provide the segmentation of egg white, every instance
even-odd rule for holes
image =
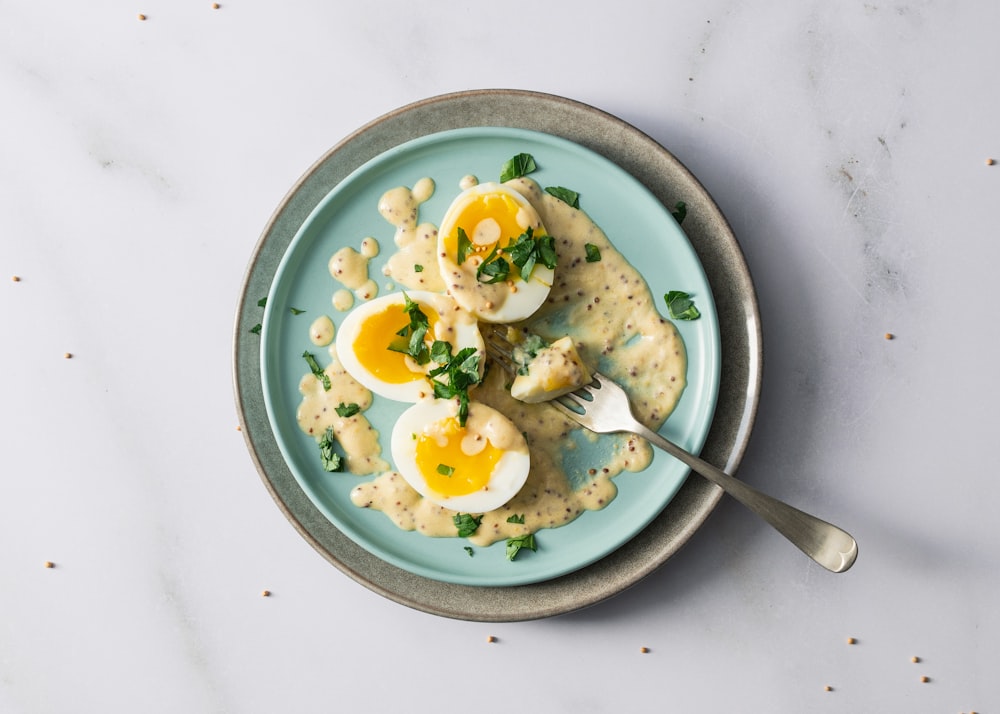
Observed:
[[[536,236],[546,233],[540,217],[527,199],[515,190],[505,185],[492,182],[487,182],[467,188],[455,198],[443,217],[438,234],[438,260],[440,272],[449,293],[457,303],[485,322],[516,322],[527,318],[543,304],[549,293],[554,280],[554,270],[537,263],[528,281],[514,279],[511,285],[488,285],[477,281],[476,272],[487,252],[473,254],[459,266],[454,248],[458,227],[462,228],[474,246],[486,249],[497,241],[502,249],[528,228],[532,228]],[[506,216],[515,217],[521,231],[514,235],[497,235],[494,226],[488,225],[484,229],[470,225],[459,225],[464,209],[490,195],[507,197],[516,204],[516,213],[505,212]]]
[[[401,312],[405,304],[404,294],[400,292],[386,295],[360,305],[348,313],[336,334],[336,348],[337,356],[347,372],[357,381],[376,394],[395,401],[415,402],[432,394],[432,385],[426,373],[438,365],[432,361],[420,366],[410,357],[387,349],[396,336],[393,332],[371,336],[379,359],[394,360],[405,359],[413,374],[412,380],[398,383],[384,380],[376,372],[378,365],[366,364],[354,349],[366,320],[383,312],[386,308],[398,306]],[[437,339],[451,343],[453,355],[467,347],[475,348],[479,354],[484,354],[484,344],[475,317],[464,311],[447,295],[423,291],[410,291],[405,294],[420,306],[431,308],[440,317],[428,333],[428,340]],[[383,354],[378,348],[384,343],[386,349]],[[407,318],[401,316],[400,324],[406,324]]]
[[[411,487],[433,503],[458,512],[471,513],[484,513],[501,507],[517,494],[526,481],[530,465],[530,458],[524,436],[508,418],[489,406],[476,402],[470,403],[466,429],[466,438],[473,442],[486,443],[478,439],[487,440],[503,452],[494,466],[484,487],[468,494],[448,495],[436,492],[428,483],[428,477],[416,463],[419,437],[435,433],[436,427],[457,416],[457,400],[429,399],[417,403],[407,409],[398,419],[391,434],[391,452],[396,468]]]

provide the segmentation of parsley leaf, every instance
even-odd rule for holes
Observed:
[[[464,549],[470,557],[474,557],[474,552],[473,548],[469,546],[465,546]]]
[[[305,351],[302,356],[306,361],[311,371],[316,378],[322,382],[325,391],[329,391],[332,385],[329,377],[320,366],[313,355],[307,351]]]
[[[332,472],[336,472],[341,470],[343,466],[342,460],[340,455],[336,453],[334,449],[335,439],[332,428],[328,427],[318,443],[322,465],[325,471]]]
[[[250,328],[249,332],[260,336],[262,328],[262,323],[258,323],[251,328]]]
[[[262,308],[266,306],[267,300],[267,296],[260,298],[257,303],[258,307]]]
[[[415,273],[419,273],[423,272],[424,268],[424,266],[420,264],[414,264],[413,268]]]
[[[452,467],[442,463],[438,465],[436,469],[438,474],[450,477],[455,471],[454,467]]]
[[[564,202],[574,208],[579,208],[579,193],[568,188],[557,186],[547,187],[544,190],[551,195]]]
[[[536,263],[540,263],[551,269],[556,268],[557,258],[555,247],[555,240],[553,236],[545,234],[536,237],[531,227],[509,243],[505,251],[511,257],[511,262],[519,268],[521,280],[528,281],[535,267]]]
[[[429,321],[426,315],[420,308],[418,303],[410,299],[404,291],[404,305],[403,310],[410,318],[410,323],[395,334],[402,339],[395,339],[389,343],[387,349],[409,355],[421,365],[425,364],[430,360],[430,355],[424,339],[429,328]]]
[[[510,273],[510,266],[504,258],[497,255],[498,250],[495,246],[485,261],[482,262],[477,269],[477,279],[481,282],[492,284],[506,281]],[[483,278],[484,274],[488,279]]]
[[[500,176],[500,181],[505,182],[512,179],[524,176],[537,170],[537,166],[532,155],[525,153],[519,153],[504,163]]]
[[[355,403],[346,404],[341,402],[335,409],[336,413],[340,416],[345,418],[353,416],[360,412],[360,406]]]
[[[294,315],[298,315],[302,314],[306,312],[306,310],[293,307],[290,307],[290,312]]]
[[[508,560],[513,561],[522,548],[527,548],[533,551],[537,550],[534,534],[527,534],[525,535],[507,539],[506,544],[506,555]]]
[[[466,233],[462,227],[457,227],[457,264],[462,265],[468,257],[471,252],[473,247],[471,242]]]
[[[432,380],[435,397],[444,399],[459,398],[459,425],[465,426],[469,408],[468,390],[480,381],[479,365],[481,357],[475,347],[466,347],[453,356],[451,344],[445,341],[435,340],[430,350],[434,360],[439,366],[429,371],[428,375]],[[438,376],[444,376],[447,381],[438,381]]]
[[[525,520],[524,513],[519,515],[512,515],[507,518],[506,522],[516,524],[524,524]]]
[[[670,212],[677,222],[679,224],[681,224],[686,216],[687,212],[687,208],[686,203],[682,201],[678,201],[675,205],[674,210]]]
[[[693,320],[700,317],[700,312],[695,306],[693,301],[688,293],[680,291],[670,291],[664,295],[668,310],[671,318],[681,320]]]
[[[467,537],[473,534],[478,528],[482,520],[483,516],[481,515],[477,517],[472,515],[459,513],[453,516],[453,522],[457,529],[459,537]]]
[[[601,261],[601,254],[599,249],[595,244],[585,243],[586,258],[586,262],[591,263]]]

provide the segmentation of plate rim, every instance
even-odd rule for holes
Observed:
[[[510,621],[536,619],[570,612],[601,602],[636,583],[661,566],[700,528],[723,494],[703,479],[689,477],[655,520],[623,547],[586,567],[544,582],[503,586],[460,585],[425,578],[384,562],[350,540],[322,515],[300,487],[281,457],[263,405],[259,339],[249,331],[261,315],[252,296],[267,293],[279,262],[298,229],[331,189],[367,160],[410,139],[450,129],[494,126],[527,129],[568,139],[620,165],[666,205],[683,198],[690,208],[684,228],[709,280],[720,321],[722,370],[717,407],[701,454],[732,474],[742,460],[756,415],[763,365],[760,319],[755,290],[743,253],[725,217],[703,186],[673,154],[639,129],[604,111],[575,100],[530,90],[482,89],[443,94],[404,105],[365,124],[332,147],[309,167],[278,204],[256,243],[244,275],[234,326],[233,383],[240,427],[258,473],[275,502],[300,534],[328,561],[357,582],[398,603],[436,615],[475,621]],[[684,196],[677,195],[678,185],[684,186]],[[683,523],[674,522],[678,514],[684,514]]]

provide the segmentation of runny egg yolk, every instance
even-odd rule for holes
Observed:
[[[473,245],[479,251],[487,253],[499,242],[503,248],[512,240],[520,236],[530,224],[530,219],[525,215],[525,211],[512,197],[502,193],[485,193],[475,196],[462,208],[454,222],[457,229],[444,237],[445,248],[451,255],[458,256],[458,227],[462,228]]]
[[[396,334],[410,325],[410,318],[401,304],[390,304],[383,310],[372,314],[363,320],[359,327],[353,346],[353,350],[360,363],[379,379],[392,384],[402,384],[424,378],[424,373],[410,370],[406,354],[389,349],[389,345],[395,340],[404,340]],[[425,341],[430,342],[433,338],[435,324],[439,318],[438,313],[427,305],[421,305],[420,309],[427,316],[429,325]]]
[[[432,432],[416,435],[415,459],[418,467],[424,477],[428,487],[441,496],[448,497],[460,496],[478,491],[488,484],[494,469],[504,452],[496,447],[484,436],[473,436],[453,418],[448,418],[436,424]],[[485,441],[485,445],[478,453],[470,454],[462,447],[465,440],[471,440],[478,446]]]

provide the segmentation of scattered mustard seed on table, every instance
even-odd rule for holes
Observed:
[[[486,639],[487,643],[495,643],[497,642],[497,638],[493,635],[489,635]]]
[[[919,663],[921,661],[920,657],[916,656],[912,656],[914,657],[911,657],[911,662],[915,663]]]
[[[887,332],[884,336],[886,340],[892,340],[896,337],[893,333]]]
[[[45,561],[44,563],[44,567],[50,569],[54,568],[55,564],[51,561]]]
[[[271,591],[265,589],[261,591],[261,596],[266,598],[271,596]]]
[[[13,283],[14,282],[20,282],[21,280],[21,278],[17,275],[13,275],[11,279]]]
[[[645,654],[650,652],[650,649],[647,647],[641,647],[639,652]]]
[[[920,682],[924,683],[928,683],[930,680],[930,678],[929,677],[925,675],[926,676],[922,676],[921,675]]]
[[[847,644],[852,645],[856,644],[857,642],[856,638],[852,637],[848,637],[847,640]]]
[[[73,356],[73,354],[69,352],[65,352],[67,353],[64,353],[64,358],[67,359],[71,359]]]
[[[987,158],[984,163],[988,166],[994,165],[996,161],[992,158]]]
[[[220,4],[217,2],[215,2],[211,4],[212,9],[218,9],[220,8]]]
[[[147,18],[145,14],[140,13],[137,15],[137,19],[140,21],[145,21]]]
[[[824,688],[824,691],[828,692],[832,692],[833,690],[832,686],[828,685],[827,684]]]

